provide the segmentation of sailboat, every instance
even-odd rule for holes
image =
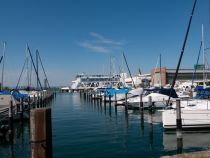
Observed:
[[[205,84],[205,64],[204,62],[203,71],[203,75],[204,79],[203,83],[203,87],[201,88],[203,93],[202,94],[200,93],[197,94],[197,98],[183,101],[182,100],[180,104],[181,106],[182,128],[210,128],[210,101],[208,100],[210,97],[210,88],[207,88]],[[175,108],[176,108],[175,102],[172,106],[173,109],[164,110],[162,114],[163,128],[167,129],[171,129],[176,128],[176,112]],[[203,28],[203,24],[202,26],[202,38],[203,46],[202,44],[203,50],[203,56],[204,54],[204,43]]]

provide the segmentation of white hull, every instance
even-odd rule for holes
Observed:
[[[128,92],[127,97],[127,98],[131,98],[135,96],[139,95],[143,93],[143,88],[135,88],[137,89],[133,89]],[[125,94],[116,94],[116,101],[121,101],[125,100]],[[115,96],[113,96],[112,98],[111,96],[111,101],[115,101]],[[109,97],[106,97],[107,102],[109,99]],[[122,101],[121,103],[123,103]],[[103,98],[104,100],[104,97]]]
[[[152,99],[152,103],[154,107],[158,108],[162,108],[166,107],[167,101],[169,97],[169,96],[157,93],[152,93],[148,95],[143,97],[142,100],[144,108],[148,108],[149,104],[148,105],[149,97],[150,95]],[[128,99],[128,104],[135,108],[139,108],[140,101],[140,97],[139,96],[134,98]],[[171,100],[173,100],[172,97]]]
[[[210,110],[198,110],[200,109],[193,110],[185,109],[181,109],[182,127],[183,128],[210,128]],[[168,129],[172,129],[176,128],[176,110],[172,109],[171,110],[167,110],[163,111],[162,115],[163,127],[163,128]]]

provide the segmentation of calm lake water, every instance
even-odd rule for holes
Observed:
[[[161,112],[156,111],[151,115],[145,110],[143,117],[138,110],[129,110],[126,114],[124,107],[120,106],[116,108],[112,105],[95,102],[85,99],[75,92],[74,94],[57,94],[57,95],[52,104],[52,125],[53,157],[57,158],[64,157],[79,157],[83,158],[106,157],[152,157],[158,157],[166,155],[172,155],[178,152],[189,152],[193,151],[206,150],[210,148],[210,131],[190,131],[184,133],[183,138],[183,148],[177,148],[177,144],[175,132],[165,132],[162,127],[161,118]],[[29,123],[25,122],[24,124],[16,123],[15,126],[15,134],[13,143],[11,143],[4,141],[0,143],[0,157],[4,158],[27,158],[31,156],[30,152],[29,133]],[[154,123],[150,124],[147,120],[151,120],[151,116]]]

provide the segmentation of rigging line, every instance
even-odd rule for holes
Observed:
[[[202,40],[200,44],[199,52],[196,63],[197,66],[199,61],[202,45]],[[197,70],[196,66],[195,66],[192,78],[192,85],[193,85],[195,78],[195,74]]]
[[[38,54],[37,49],[35,55],[36,53],[36,64],[37,68],[36,66],[37,70],[37,74],[40,74],[39,73],[39,67],[38,58]],[[37,76],[37,90],[39,86],[38,78],[38,75]]]
[[[192,20],[192,19],[194,12],[197,1],[198,0],[195,0],[194,3],[193,8],[191,13],[190,18],[188,25],[186,34],[185,35],[184,41],[181,51],[180,56],[176,70],[174,78],[172,84],[169,97],[167,104],[168,107],[168,103],[169,104],[172,92],[173,89],[176,81],[177,77],[181,62],[183,54],[185,49],[186,43],[188,36]]]
[[[207,70],[209,70],[209,63],[208,58],[206,53],[204,54],[205,56],[205,62],[207,66]],[[207,72],[205,72],[205,80],[207,80],[208,76],[209,73]]]
[[[136,88],[136,87],[133,80],[130,70],[128,66],[128,64],[124,53],[123,51],[123,56],[128,70],[129,72],[129,74],[133,83],[135,90]]]
[[[47,76],[42,62],[40,55],[38,50],[37,49],[39,59],[43,70],[44,74],[45,75],[48,86],[48,88],[50,88],[50,84],[49,84]]]
[[[27,59],[25,59],[25,61],[20,74],[17,84],[15,89],[16,91],[18,87],[20,82],[21,77],[25,67]]]
[[[33,60],[29,46],[27,44],[27,47],[29,54],[31,58],[31,59],[35,72],[37,76],[37,77],[41,90],[43,90],[43,88],[40,81],[37,70],[35,66],[35,64]]]
[[[32,87],[32,62],[30,62],[30,74],[29,79],[30,83],[30,87]]]
[[[160,66],[159,70],[160,72],[160,87],[162,87],[162,78],[161,65],[162,67],[161,58],[161,53],[160,56],[160,64],[159,62]]]
[[[4,56],[1,56],[0,63],[1,64],[3,57]]]

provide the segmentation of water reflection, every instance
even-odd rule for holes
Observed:
[[[183,134],[183,142],[181,141],[177,141],[176,134],[176,132],[174,131],[165,131],[163,134],[163,142],[164,150],[170,152],[177,151],[177,153],[182,153],[183,150],[192,151],[205,150],[210,149],[210,140],[209,142],[210,135],[210,131],[208,130],[201,130],[197,131],[184,131]]]
[[[153,150],[153,123],[152,125],[153,121],[152,111],[148,111],[148,115],[147,113],[148,117],[148,135],[149,139],[148,137],[149,142],[150,150]]]
[[[148,110],[141,111],[135,110],[126,110],[124,106],[114,106],[114,103],[105,102],[98,100],[86,99],[73,97],[74,101],[72,106],[80,105],[80,110],[76,111],[70,106],[68,107],[71,115],[66,115],[66,123],[63,131],[65,138],[65,143],[75,149],[68,154],[64,155],[64,157],[68,157],[67,155],[74,157],[78,156],[79,151],[88,154],[94,152],[90,152],[95,146],[94,154],[101,154],[103,149],[104,157],[109,157],[109,152],[113,156],[135,157],[142,155],[141,157],[159,157],[163,155],[170,155],[183,152],[192,151],[205,150],[210,148],[210,141],[208,141],[210,136],[210,131],[204,132],[199,132],[201,131],[183,133],[183,142],[177,141],[176,135],[176,131],[172,132],[164,132],[162,126],[162,113],[157,111],[148,112]],[[94,145],[89,148],[86,145],[91,143]],[[60,149],[58,144],[55,149]],[[67,139],[72,140],[67,143]],[[57,141],[62,139],[56,138]],[[59,122],[57,126],[61,126]],[[60,128],[56,128],[57,132]]]
[[[30,153],[29,136],[29,129],[28,122],[20,123],[18,123],[18,122],[14,124],[14,126],[13,139],[9,139],[9,137],[8,135],[0,140],[0,153],[1,157],[6,157],[10,158],[21,157],[20,155],[25,155],[25,157],[30,157]]]
[[[140,121],[141,133],[142,137],[144,134],[144,111],[142,110],[140,110]]]

